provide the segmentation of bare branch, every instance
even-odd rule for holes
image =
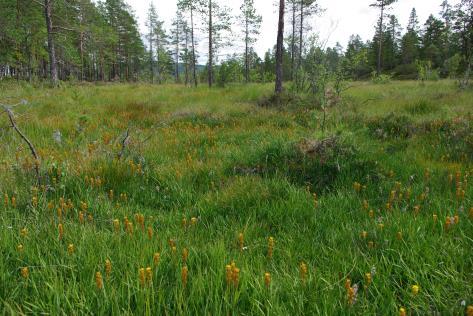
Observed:
[[[27,144],[29,148],[31,153],[35,160],[34,166],[37,178],[38,184],[40,184],[40,180],[39,163],[40,162],[39,157],[35,149],[35,148],[31,142],[18,127],[16,124],[13,112],[12,113],[11,109],[3,105],[3,107],[9,118],[9,120],[11,124],[11,126],[17,133]]]

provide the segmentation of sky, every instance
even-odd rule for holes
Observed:
[[[371,39],[374,33],[374,27],[379,15],[379,11],[369,6],[374,0],[319,0],[320,7],[327,9],[322,16],[313,18],[310,22],[313,32],[318,34],[320,42],[325,43],[329,46],[333,46],[338,42],[345,48],[351,34],[360,34],[364,40]],[[255,0],[255,6],[258,13],[264,17],[259,37],[254,46],[257,53],[261,56],[270,48],[274,47],[276,41],[278,12],[273,0]],[[415,6],[421,25],[425,22],[430,14],[438,15],[443,0],[399,0],[393,6],[389,13],[397,16],[403,28],[406,28],[411,9]],[[141,27],[141,32],[145,34],[145,24],[146,14],[151,1],[156,6],[160,19],[164,21],[166,29],[170,29],[171,23],[176,11],[176,0],[125,0],[135,11]],[[220,3],[229,7],[233,10],[233,15],[238,15],[242,0],[219,0]],[[230,52],[234,52],[243,48],[236,45]],[[457,3],[461,0],[449,0],[451,4]],[[204,38],[202,38],[200,46],[205,47]],[[287,30],[291,27],[286,24]]]

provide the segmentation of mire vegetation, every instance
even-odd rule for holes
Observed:
[[[1,103],[20,104],[13,108],[17,125],[35,146],[41,160],[35,161],[22,139],[12,130],[5,112],[0,117],[0,253],[0,303],[2,313],[19,314],[237,314],[374,314],[391,315],[442,314],[471,315],[473,307],[473,186],[472,90],[459,91],[453,82],[394,82],[386,84],[357,83],[336,103],[322,108],[308,104],[283,107],[261,107],[271,94],[272,86],[259,85],[233,86],[213,91],[203,87],[186,91],[179,86],[128,85],[78,86],[39,90],[27,84],[0,86]],[[36,183],[35,166],[39,167],[40,183]]]

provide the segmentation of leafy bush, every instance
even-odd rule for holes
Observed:
[[[394,138],[408,138],[413,134],[414,130],[414,125],[408,117],[404,115],[398,116],[392,113],[387,116],[380,118],[375,118],[368,121],[367,126],[370,132],[373,136],[381,139]]]

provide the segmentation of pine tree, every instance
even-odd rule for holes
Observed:
[[[383,43],[384,23],[385,11],[393,4],[398,1],[396,0],[374,0],[377,2],[375,2],[369,6],[379,8],[380,12],[380,16],[378,22],[377,36],[378,38],[378,49],[377,70],[377,75],[380,75],[382,70],[382,49]]]
[[[284,24],[285,4],[285,0],[279,0],[279,7],[278,30],[277,34],[276,57],[276,73],[275,88],[275,92],[278,96],[282,93],[283,85],[282,87],[283,73],[283,58],[284,42],[283,44],[284,38]]]
[[[250,81],[250,53],[252,46],[256,41],[255,35],[259,35],[259,30],[261,26],[262,20],[262,16],[257,14],[254,5],[254,0],[243,0],[243,3],[241,7],[241,19],[243,22],[243,28],[245,48],[244,58],[245,66],[245,81],[248,82]]]

